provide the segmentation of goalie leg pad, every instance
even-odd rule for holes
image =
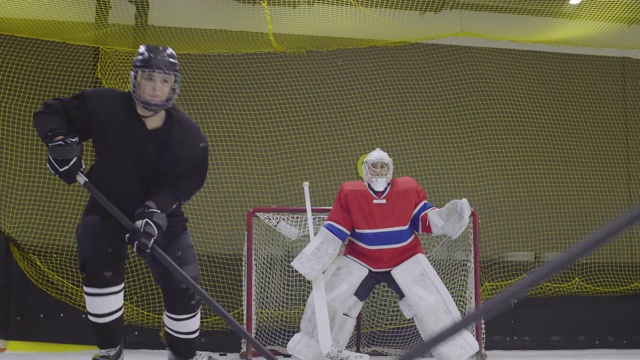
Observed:
[[[356,318],[362,307],[362,303],[353,295],[370,270],[352,260],[343,256],[338,256],[332,264],[330,276],[326,280],[325,287],[327,298],[327,307],[329,315],[331,333],[334,346],[338,348],[345,347],[356,323]],[[296,334],[287,345],[287,352],[303,360],[313,360],[318,354],[323,357],[319,347],[313,295],[308,298],[301,322],[301,333]],[[309,347],[310,338],[315,344],[313,348]],[[317,355],[315,350],[317,346]]]
[[[351,295],[342,313],[339,312],[335,313],[335,318],[330,320],[333,344],[337,348],[342,349],[346,348],[346,346],[356,325],[358,315],[362,309],[363,303],[356,296]]]
[[[302,332],[298,332],[300,333],[295,334],[292,339],[288,342],[287,347],[287,352],[291,355],[301,360],[324,360],[325,358],[320,349],[319,344],[317,340]]]
[[[328,354],[325,357],[321,352],[318,342],[305,334],[299,332],[289,342],[287,346],[287,351],[294,359],[307,360],[369,360],[369,355],[361,353],[353,352],[338,348],[332,347]]]
[[[405,316],[412,316],[421,335],[425,339],[436,334],[462,318],[449,292],[427,259],[423,254],[417,254],[390,272],[404,293],[406,298],[401,299],[399,304]],[[438,360],[458,360],[467,359],[479,350],[479,345],[475,338],[466,330],[461,330],[460,332],[437,346],[432,350]]]
[[[335,262],[336,267],[327,280],[325,288],[327,296],[327,305],[332,336],[334,346],[338,348],[344,348],[349,339],[356,323],[356,319],[362,307],[362,302],[354,295],[356,291],[369,272],[367,268],[348,258],[340,255]]]
[[[404,296],[400,301],[399,299],[398,304],[404,316],[408,319],[412,319],[416,314],[415,310],[410,302],[408,297]]]

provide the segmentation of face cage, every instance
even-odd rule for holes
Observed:
[[[382,191],[390,182],[392,178],[393,166],[392,162],[384,160],[373,160],[369,161],[365,161],[363,164],[363,169],[364,181],[377,191]],[[371,162],[385,162],[388,166],[388,170],[386,176],[372,176],[369,170],[370,165],[368,164]],[[380,185],[383,183],[384,187]],[[376,184],[380,187],[377,188]]]
[[[130,81],[131,85],[131,92],[135,101],[146,110],[156,113],[171,107],[173,104],[179,93],[180,81],[180,73],[149,69],[135,69],[131,71]],[[138,96],[138,91],[137,87],[138,83],[138,74],[142,71],[160,71],[166,74],[174,75],[174,83],[168,96],[164,102],[158,104],[149,102],[142,99]]]

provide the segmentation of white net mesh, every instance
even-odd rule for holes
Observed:
[[[280,208],[255,210],[255,216],[250,217],[245,258],[245,285],[247,300],[245,323],[248,329],[259,342],[278,353],[286,353],[286,344],[293,335],[299,331],[300,322],[306,301],[311,291],[311,284],[291,267],[290,263],[310,240],[305,208]],[[388,355],[398,355],[412,348],[422,340],[414,322],[404,317],[397,303],[397,295],[383,283],[377,287],[365,303],[359,317],[359,321],[348,345],[349,350],[367,353],[376,353]],[[474,309],[479,298],[476,275],[479,268],[474,255],[478,239],[474,226],[478,221],[471,221],[460,237],[454,240],[444,236],[429,236],[421,233],[420,238],[426,255],[448,289],[462,314]],[[323,208],[313,210],[313,224],[316,231],[325,222],[329,209]],[[484,330],[482,324],[473,326],[468,329],[483,343]]]

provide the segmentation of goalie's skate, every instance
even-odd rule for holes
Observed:
[[[92,357],[92,360],[120,360],[124,359],[123,352],[123,346],[122,344],[114,348],[106,349],[100,349],[99,352]]]
[[[333,346],[330,351],[327,353],[325,357],[332,360],[369,360],[369,355],[362,353],[354,352],[342,349],[338,349]]]

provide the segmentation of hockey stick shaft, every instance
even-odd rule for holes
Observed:
[[[324,278],[322,274],[313,280],[312,281],[312,292],[315,308],[315,313],[318,331],[318,339],[321,351],[324,355],[328,354],[332,347],[332,343],[327,305],[326,295],[324,285]],[[313,243],[314,239],[314,230],[310,199],[309,182],[304,182],[303,184],[309,231],[310,243]]]
[[[277,360],[276,357],[254,338],[225,310],[212,298],[192,279],[159,248],[155,246],[151,246],[150,250],[153,255],[174,274],[174,276],[192,291],[229,325],[236,333],[242,337],[261,353],[264,357],[270,360]],[[130,231],[136,230],[134,224],[98,190],[90,183],[83,173],[79,172],[76,177],[77,181],[126,228]]]
[[[554,257],[553,259],[486,302],[474,311],[463,316],[462,320],[450,326],[426,341],[419,344],[402,355],[398,360],[409,360],[421,357],[434,347],[466,327],[483,319],[488,320],[511,305],[512,301],[523,297],[531,288],[577,261],[612,239],[624,231],[640,223],[640,205],[636,205],[631,209],[595,231],[567,250]]]

